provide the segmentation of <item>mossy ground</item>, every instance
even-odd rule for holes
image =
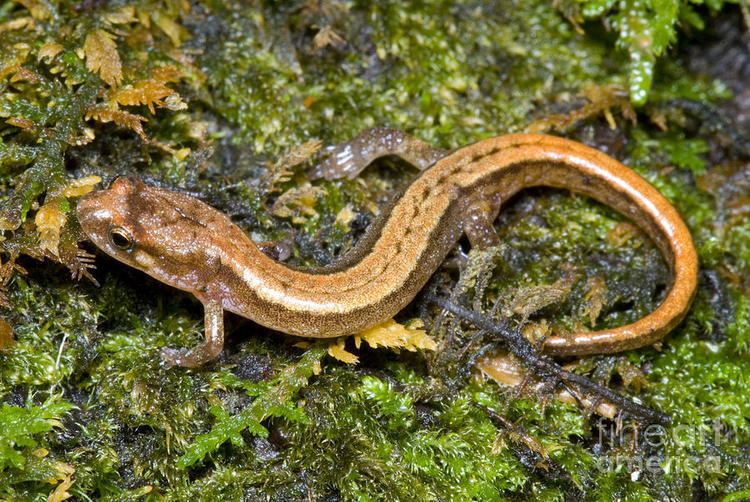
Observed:
[[[721,105],[729,96],[726,85],[688,71],[685,48],[698,46],[696,28],[710,29],[719,10],[735,31],[744,29],[739,8],[719,2],[632,2],[589,1],[547,2],[324,2],[42,1],[0,1],[0,188],[0,220],[5,304],[0,343],[0,499],[189,499],[358,500],[635,499],[750,497],[750,281],[750,155]],[[629,88],[633,103],[643,103],[633,124],[626,104],[611,96],[615,129],[599,114],[564,125],[565,135],[604,149],[640,172],[678,207],[693,232],[703,268],[700,289],[689,318],[658,347],[580,360],[575,369],[672,416],[673,426],[659,429],[601,419],[577,407],[461,376],[473,332],[451,323],[431,334],[445,344],[433,355],[361,349],[359,366],[347,366],[330,359],[319,345],[303,350],[241,318],[228,316],[229,343],[218,361],[201,370],[165,369],[159,362],[160,347],[196,345],[202,330],[200,307],[191,299],[98,253],[93,275],[102,286],[70,279],[65,266],[79,276],[88,271],[79,254],[71,179],[137,174],[150,182],[193,193],[231,215],[254,239],[288,242],[296,265],[324,264],[350,247],[372,218],[374,209],[415,174],[400,162],[382,161],[354,181],[314,182],[313,197],[282,214],[271,210],[279,196],[308,183],[304,164],[287,169],[279,160],[312,138],[335,144],[370,126],[385,125],[403,129],[446,149],[521,129],[536,120],[581,109],[592,86]],[[668,272],[655,248],[615,213],[585,198],[540,188],[523,193],[504,209],[498,225],[504,244],[488,257],[471,257],[490,278],[466,289],[478,307],[506,306],[525,289],[572,277],[569,295],[531,316],[537,331],[623,324],[655,308],[668,282]],[[436,276],[441,285],[453,285],[458,274],[448,266]],[[738,54],[737,66],[748,65],[748,55]],[[435,312],[423,309],[430,327]],[[658,60],[672,40],[672,53]]]

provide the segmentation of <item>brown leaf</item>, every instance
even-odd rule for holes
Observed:
[[[519,314],[525,319],[536,312],[548,306],[560,303],[566,299],[571,289],[556,283],[551,285],[538,285],[520,288],[517,290],[509,308],[515,314]]]
[[[147,105],[151,114],[155,113],[155,106],[164,107],[166,103],[162,100],[171,95],[176,94],[176,92],[168,87],[164,83],[151,79],[137,82],[131,86],[117,89],[112,97],[114,101],[122,105],[128,106]]]
[[[565,131],[580,122],[600,114],[604,115],[611,129],[615,129],[616,125],[610,109],[617,108],[625,119],[635,124],[637,119],[635,112],[630,102],[629,95],[616,85],[608,85],[602,86],[590,85],[585,87],[582,93],[584,97],[588,102],[582,106],[565,114],[551,115],[535,121],[524,130],[528,133],[537,133],[552,130]]]
[[[86,65],[89,70],[100,75],[101,78],[109,85],[113,87],[119,86],[122,80],[122,67],[116,44],[113,35],[101,29],[97,29],[86,36],[83,48],[86,58]]]
[[[24,81],[34,84],[35,83],[39,83],[41,80],[40,76],[34,71],[24,67],[18,67],[14,74],[10,77],[10,82],[13,83]]]
[[[337,33],[329,26],[325,26],[316,34],[313,40],[313,47],[317,50],[330,46],[340,49],[346,46],[347,41]]]
[[[39,50],[37,56],[37,61],[42,61],[47,60],[47,62],[50,62],[64,49],[62,45],[54,42],[46,42]]]
[[[588,280],[586,287],[587,291],[583,298],[587,301],[583,309],[583,315],[588,315],[590,323],[590,326],[594,326],[605,304],[607,291],[607,285],[604,279],[600,276],[594,276]]]
[[[139,115],[129,113],[121,110],[113,109],[101,106],[96,106],[86,110],[86,119],[93,119],[99,122],[104,123],[113,122],[122,127],[130,129],[137,133],[144,142],[149,142],[142,127],[142,123],[148,120]]]
[[[14,336],[14,332],[12,326],[8,322],[1,318],[0,319],[0,352],[8,349],[15,343]]]

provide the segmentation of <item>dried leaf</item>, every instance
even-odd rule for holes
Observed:
[[[358,363],[359,359],[357,356],[345,350],[344,346],[345,338],[341,338],[329,345],[327,351],[330,356],[338,360],[347,364],[354,364]]]
[[[174,90],[168,87],[162,82],[152,79],[138,81],[132,85],[119,88],[113,93],[112,98],[114,101],[122,105],[128,106],[147,105],[151,114],[155,113],[155,106],[161,107],[165,107],[166,103],[162,100],[169,96],[177,94]]]
[[[61,200],[55,199],[39,208],[35,217],[35,222],[39,236],[39,246],[42,250],[47,251],[53,255],[58,257],[58,248],[61,230],[67,220],[67,216],[60,206]]]
[[[89,70],[100,75],[105,82],[112,87],[119,86],[122,80],[122,67],[116,44],[113,35],[101,29],[97,29],[86,36],[83,48],[86,58],[86,65]]]
[[[371,347],[376,348],[380,346],[391,348],[402,348],[413,352],[419,349],[432,350],[434,351],[437,347],[436,342],[426,334],[421,323],[415,323],[408,327],[398,323],[392,319],[368,329],[358,334],[361,339],[367,342]]]
[[[510,310],[515,314],[521,315],[524,319],[536,312],[550,305],[562,302],[566,298],[569,291],[568,289],[560,288],[554,285],[541,285],[519,288],[516,293],[510,305]]]
[[[625,222],[620,222],[615,225],[608,233],[607,237],[610,244],[617,247],[622,246],[635,237],[639,236],[641,233],[640,229],[631,223]],[[635,247],[639,247],[640,243],[638,243]]]
[[[612,115],[611,109],[617,107],[624,118],[635,124],[636,120],[636,115],[627,93],[617,85],[598,86],[590,85],[583,90],[583,95],[588,102],[579,108],[565,114],[552,115],[535,121],[526,128],[525,132],[532,133],[545,132],[551,130],[565,131],[580,121],[602,114],[612,129],[616,129],[616,124]]]
[[[588,315],[590,323],[593,327],[602,310],[605,303],[607,291],[607,286],[605,281],[601,276],[596,276],[589,279],[586,286],[587,287],[587,291],[584,297],[586,301],[582,314],[584,315]]]
[[[272,213],[278,217],[287,218],[303,215],[309,217],[318,215],[314,207],[318,199],[326,193],[322,188],[313,186],[308,183],[299,187],[290,189],[281,195],[274,203],[272,209]]]
[[[268,174],[264,176],[263,185],[267,186],[266,190],[269,194],[281,190],[278,186],[290,180],[293,173],[292,168],[308,160],[320,149],[322,142],[318,140],[310,140],[301,145],[296,147],[282,157],[269,168]]]
[[[42,20],[46,19],[50,17],[51,13],[46,5],[42,2],[38,0],[15,0],[19,3],[25,7],[30,13],[33,18],[38,20]]]
[[[356,214],[353,210],[350,205],[347,205],[337,213],[335,223],[343,226],[348,229],[350,223],[355,218]]]
[[[61,502],[71,497],[72,495],[68,490],[70,489],[73,483],[72,475],[75,473],[75,469],[72,465],[60,462],[58,462],[54,465],[57,471],[57,477],[49,482],[61,481],[48,496],[48,502]]]
[[[46,42],[39,50],[37,56],[37,61],[44,61],[51,62],[64,48],[61,44],[53,42]]]
[[[332,46],[336,48],[343,48],[346,44],[346,40],[338,34],[329,26],[325,26],[317,33],[313,39],[313,45],[316,50],[320,50],[328,46]]]
[[[642,388],[648,387],[649,383],[642,370],[624,359],[619,359],[616,366],[616,370],[622,380],[623,384],[626,388],[634,390],[636,392],[640,392]]]
[[[281,159],[274,164],[274,170],[285,170],[301,164],[309,159],[319,151],[322,145],[322,141],[315,139],[308,141],[301,145],[294,148],[289,152],[284,155]]]
[[[98,176],[88,176],[86,177],[70,181],[63,190],[62,194],[66,197],[76,197],[84,195],[92,191],[95,185],[101,182],[101,178]]]
[[[15,262],[15,256],[11,256],[9,260],[4,263],[0,262],[0,307],[11,308],[10,302],[8,300],[5,291],[13,276],[14,272],[21,274],[26,274],[26,270]]]
[[[104,19],[111,24],[126,24],[136,22],[137,20],[135,16],[135,7],[131,5],[125,6],[110,13],[104,15]]]
[[[12,326],[8,322],[1,318],[0,319],[0,352],[7,350],[13,345],[15,344],[14,336],[14,332]]]
[[[7,118],[6,123],[22,129],[26,129],[30,128],[35,124],[30,120],[25,118],[19,117],[12,117],[8,119]]]
[[[26,81],[30,83],[39,83],[41,80],[40,76],[35,72],[27,68],[22,67],[18,67],[17,69],[10,79],[10,82],[14,83],[22,81]]]
[[[151,14],[151,17],[154,22],[170,39],[174,46],[180,46],[182,42],[187,36],[187,31],[170,17],[158,10]]]
[[[102,106],[96,106],[86,110],[86,119],[93,119],[102,123],[114,122],[118,125],[132,130],[138,134],[144,142],[149,142],[142,127],[142,123],[148,120],[144,117],[123,111]]]
[[[0,32],[8,31],[12,31],[26,28],[30,29],[34,27],[34,21],[32,17],[25,16],[27,17],[22,17],[11,20],[4,23],[0,24]]]
[[[178,111],[187,109],[187,105],[177,93],[175,93],[166,97],[164,101],[164,107],[172,111]]]
[[[529,341],[536,346],[536,345],[540,344],[550,335],[551,329],[546,319],[542,319],[540,322],[528,322],[522,329],[522,335]]]
[[[171,65],[167,65],[163,66],[156,67],[152,72],[152,79],[161,82],[165,83],[172,82],[176,82],[183,77],[183,73],[180,69],[175,66]]]
[[[506,351],[502,350],[480,358],[476,363],[476,368],[483,374],[501,385],[518,386],[525,391],[548,394],[550,389],[544,381],[534,382],[517,359]],[[582,405],[588,409],[594,409],[600,415],[611,419],[617,415],[618,409],[613,405],[604,401],[591,399],[585,396],[574,396],[567,390],[562,390],[555,393],[555,398],[562,402]]]

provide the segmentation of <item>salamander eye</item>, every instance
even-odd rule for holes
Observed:
[[[119,226],[115,226],[110,229],[109,237],[112,245],[121,250],[126,251],[132,251],[135,242],[130,232],[124,228]]]

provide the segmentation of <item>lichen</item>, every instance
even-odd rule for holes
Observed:
[[[430,1],[406,7],[400,3],[326,0],[319,2],[60,1],[0,1],[0,316],[0,499],[187,499],[362,500],[643,499],[719,497],[740,501],[750,487],[750,408],[745,397],[750,378],[750,169],[722,103],[730,95],[724,84],[689,72],[679,47],[700,44],[691,38],[691,29],[708,29],[720,11],[739,20],[741,11],[729,2],[659,1],[475,2]],[[443,148],[456,148],[488,136],[530,129],[531,125],[603,148],[647,178],[680,210],[694,235],[702,266],[700,290],[685,322],[656,347],[568,361],[574,370],[669,414],[675,423],[666,428],[600,419],[579,407],[468,375],[478,336],[470,326],[441,318],[419,300],[398,321],[421,317],[438,350],[399,353],[342,340],[340,346],[360,357],[357,365],[344,365],[327,356],[324,345],[305,345],[228,314],[228,343],[219,360],[199,370],[167,369],[158,354],[164,346],[192,347],[203,337],[199,303],[98,253],[95,271],[73,212],[77,199],[98,175],[105,184],[118,174],[136,174],[153,183],[192,193],[225,212],[257,241],[275,241],[289,248],[291,265],[327,264],[350,248],[386,200],[417,174],[410,166],[393,159],[380,160],[355,180],[320,181],[307,176],[316,151],[378,124],[401,128]],[[484,253],[473,253],[458,285],[450,262],[435,275],[434,286],[461,294],[470,304],[521,324],[530,337],[629,323],[654,309],[668,285],[669,272],[656,247],[627,220],[599,203],[558,190],[538,189],[523,192],[504,207],[497,225],[503,244]]]

